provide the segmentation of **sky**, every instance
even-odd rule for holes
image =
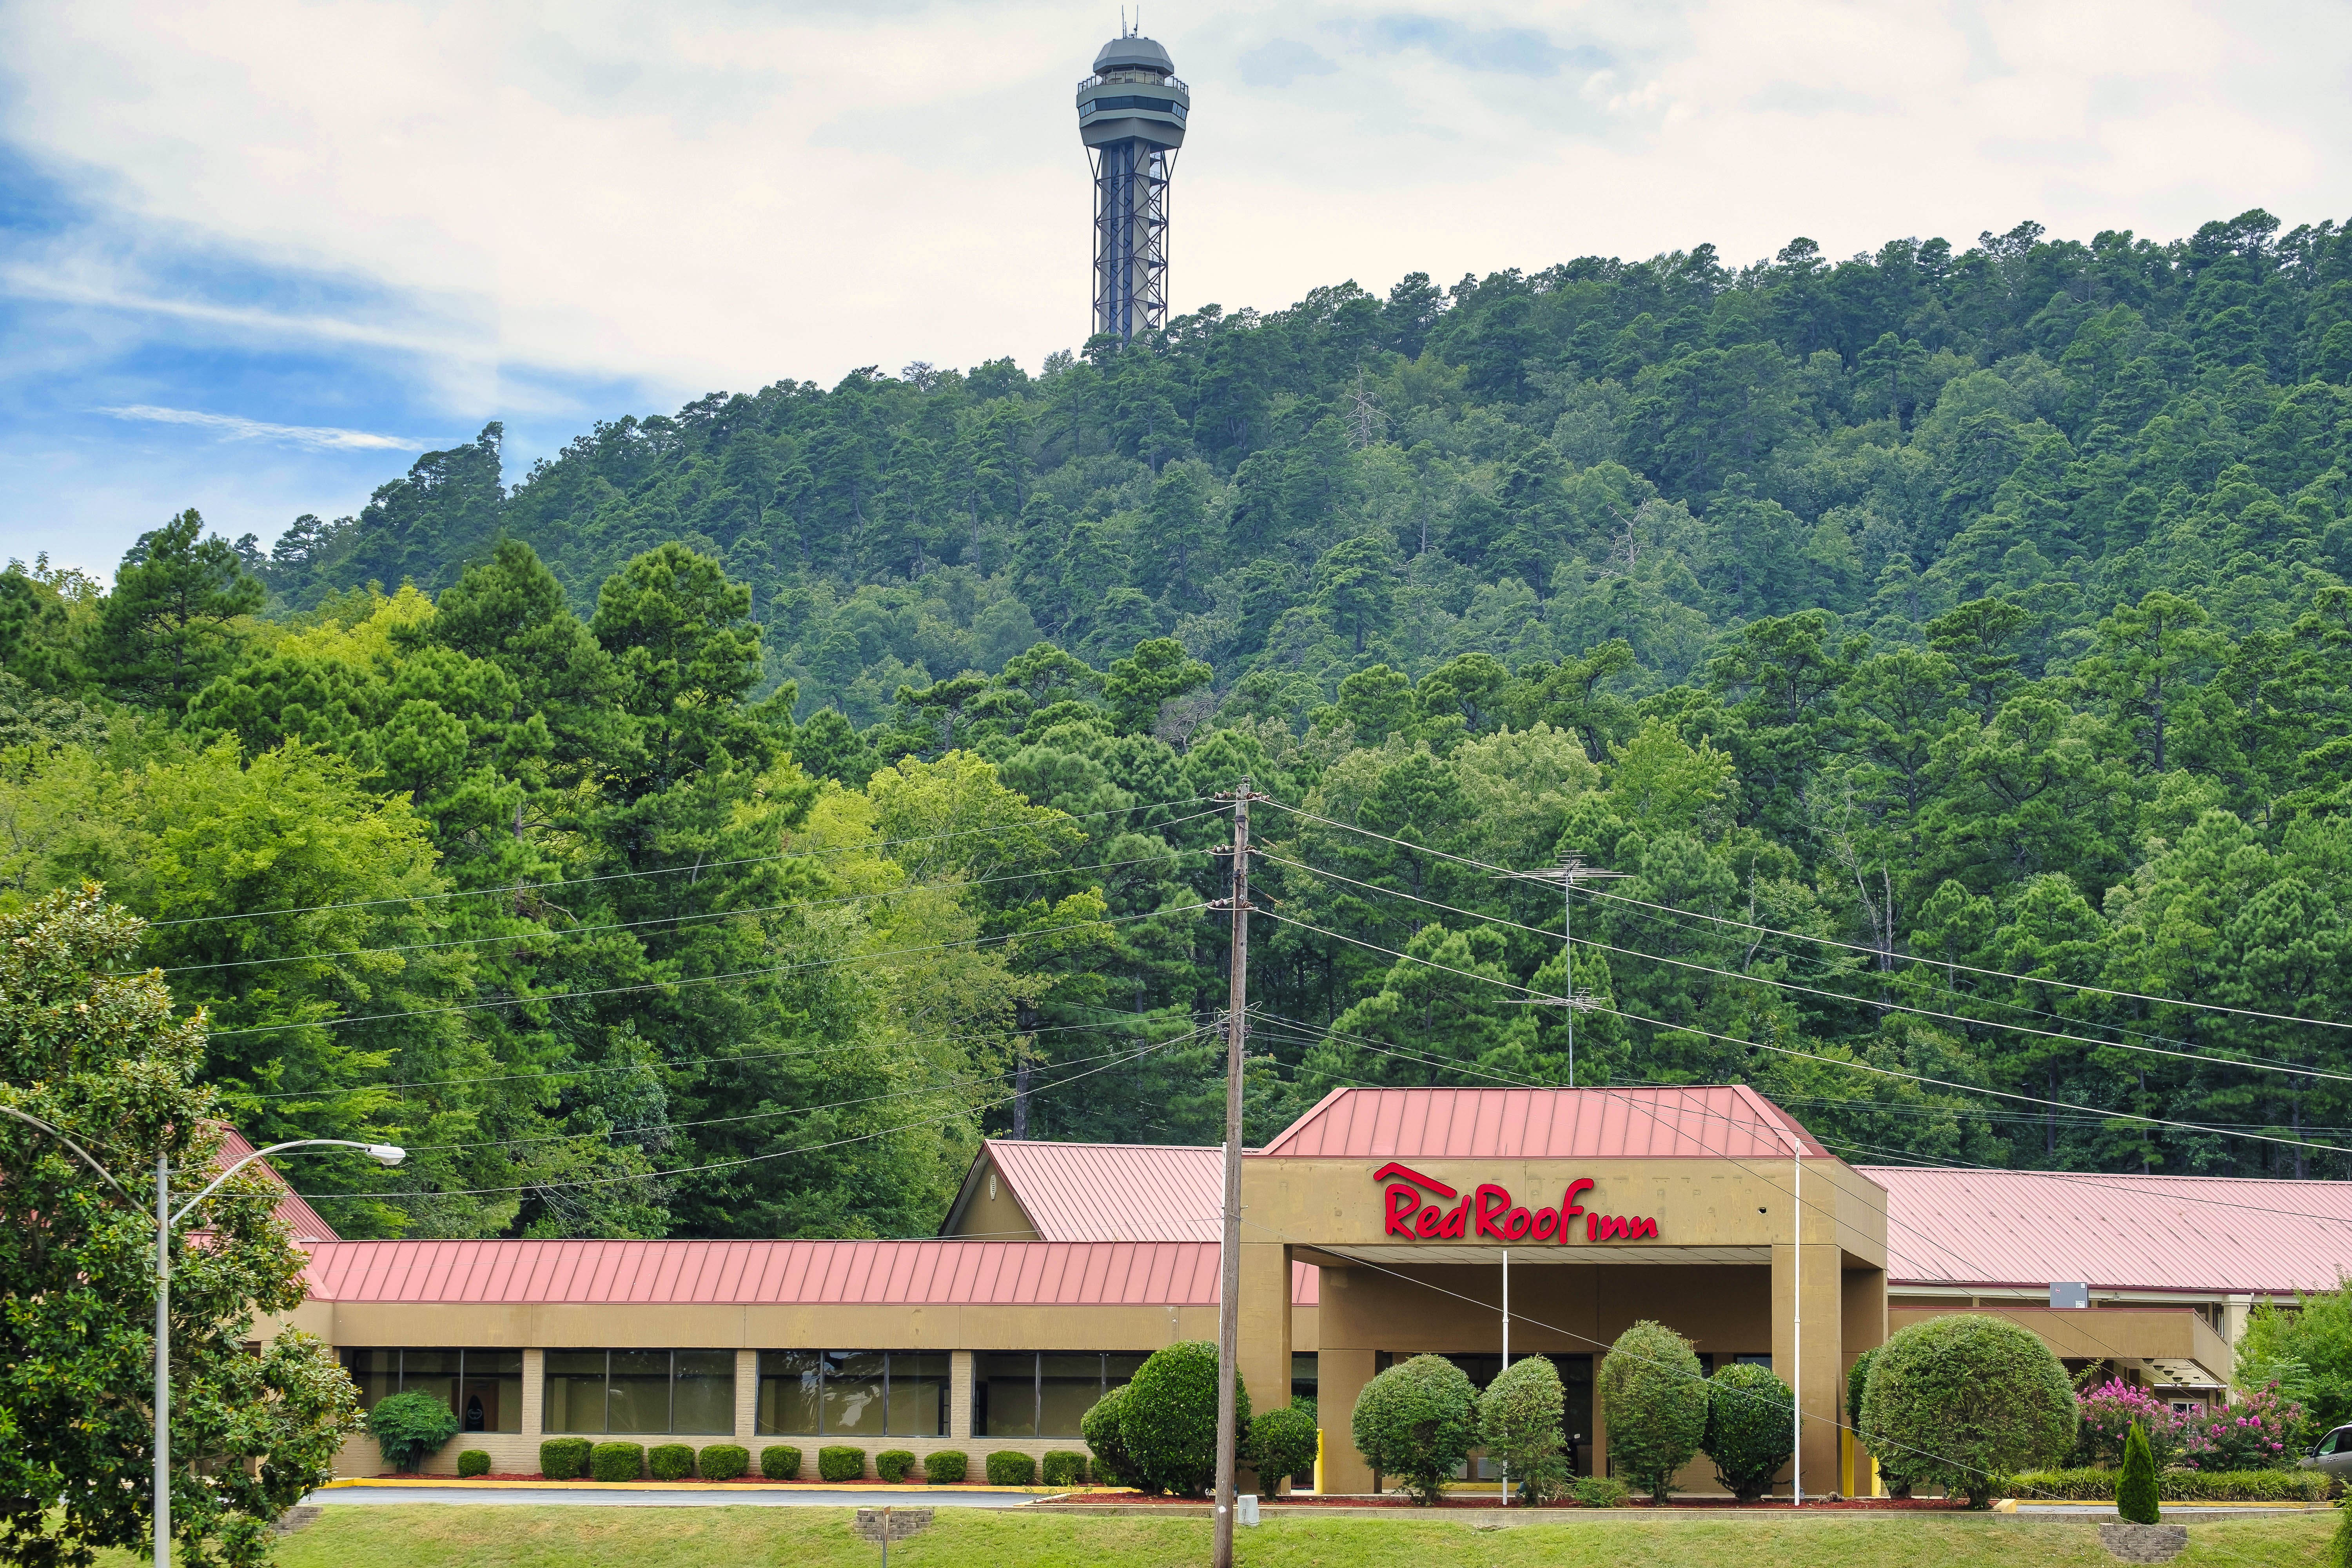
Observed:
[[[298,514],[346,515],[419,456],[503,421],[509,480],[600,419],[668,411],[708,392],[1010,355],[1031,369],[1087,333],[1090,184],[1076,126],[1074,86],[1122,21],[1117,5],[859,3],[430,4],[362,0],[0,0],[0,553],[107,573],[138,534],[194,506],[217,531],[270,542]],[[2032,218],[2060,237],[2121,228],[2163,239],[2261,205],[2292,225],[2352,216],[2352,8],[2336,0],[1933,4],[1656,0],[1410,7],[1156,2],[1141,18],[1192,88],[1192,110],[1171,194],[1171,307],[1277,308],[1349,278],[1379,293],[1416,269],[1438,279],[1713,244],[1732,263],[1767,257],[1801,234],[1839,258],[1902,236],[1971,240]]]

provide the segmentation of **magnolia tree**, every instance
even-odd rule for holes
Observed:
[[[149,1539],[152,1512],[155,1170],[159,1154],[170,1159],[173,1200],[184,1203],[206,1180],[222,1136],[212,1092],[194,1082],[205,1051],[203,1016],[177,1016],[158,973],[130,972],[142,924],[88,885],[0,915],[0,1102],[52,1125],[97,1155],[123,1191],[91,1170],[54,1136],[9,1116],[0,1122],[0,1563],[85,1565],[100,1548],[142,1549]],[[356,1392],[325,1345],[307,1334],[280,1332],[257,1355],[247,1351],[257,1314],[289,1312],[304,1299],[303,1258],[274,1215],[277,1190],[257,1165],[231,1180],[190,1222],[206,1234],[198,1247],[176,1233],[170,1243],[172,1513],[181,1564],[257,1563],[267,1552],[268,1523],[331,1473],[332,1455],[357,1424]]]

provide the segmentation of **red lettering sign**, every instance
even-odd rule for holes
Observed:
[[[1373,1173],[1374,1182],[1386,1183],[1383,1234],[1410,1240],[1470,1238],[1510,1244],[1529,1242],[1568,1245],[1571,1239],[1570,1220],[1585,1217],[1584,1240],[1594,1242],[1657,1238],[1657,1221],[1651,1217],[1610,1216],[1589,1213],[1577,1200],[1596,1186],[1592,1178],[1571,1181],[1559,1205],[1530,1209],[1515,1204],[1507,1187],[1482,1183],[1468,1195],[1393,1161]],[[1423,1195],[1454,1201],[1448,1209]]]

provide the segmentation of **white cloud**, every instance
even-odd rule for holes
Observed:
[[[335,427],[289,426],[219,414],[146,405],[96,407],[91,411],[125,420],[197,426],[218,432],[226,440],[262,440],[324,450],[368,450],[422,451],[434,442]]]

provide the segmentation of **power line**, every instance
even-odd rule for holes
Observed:
[[[2352,1029],[2352,1023],[2269,1013],[2216,1004],[2189,1001],[1953,963],[1902,953],[1888,954],[1911,963],[1968,969],[1972,973],[2031,984],[2148,1002],[2166,1005],[2329,1028]],[[1517,878],[1522,875],[1507,868],[1403,840],[1269,799],[1268,805],[1312,821],[1501,877]],[[1882,951],[1764,927],[1663,905],[1646,905],[1667,913],[1773,932],[1806,941],[1817,941],[1875,954]],[[1637,902],[1619,895],[1596,893],[1592,896]]]
[[[505,999],[389,1013],[207,1031],[215,1038],[310,1028],[343,1027],[353,1024],[408,1019],[643,992],[681,989],[687,986],[786,974],[887,958],[1024,941],[1055,933],[1197,911],[1209,906],[1198,903],[977,939],[845,956],[791,965],[765,966],[706,976],[693,976],[582,991],[548,992]]]

